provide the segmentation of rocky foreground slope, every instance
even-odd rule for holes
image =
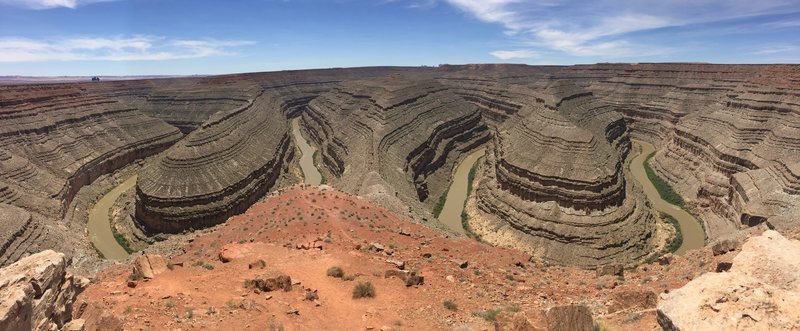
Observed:
[[[453,238],[426,227],[411,223],[361,198],[327,187],[296,186],[278,191],[227,223],[188,236],[173,254],[158,245],[128,264],[119,264],[102,272],[78,298],[73,316],[84,320],[86,330],[145,329],[179,329],[189,330],[226,329],[435,330],[591,330],[596,326],[613,330],[650,330],[658,328],[656,309],[660,293],[672,293],[691,280],[721,270],[741,251],[735,242],[714,251],[708,248],[688,252],[686,256],[667,256],[659,262],[626,269],[613,267],[596,271],[531,262],[529,255],[515,250],[496,247],[461,237]],[[353,291],[358,284],[370,282],[375,297],[354,298]],[[162,259],[152,254],[164,254]]]

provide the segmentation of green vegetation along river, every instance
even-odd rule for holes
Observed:
[[[482,147],[467,156],[460,162],[453,174],[450,188],[447,192],[446,200],[438,217],[439,221],[454,231],[462,234],[466,233],[463,227],[462,222],[461,215],[468,197],[468,182],[469,172],[477,161],[484,155],[485,151]]]
[[[688,250],[703,247],[705,243],[705,235],[700,222],[692,215],[680,207],[672,204],[663,199],[654,185],[648,177],[644,165],[648,156],[655,151],[655,147],[651,144],[643,141],[633,141],[634,145],[634,149],[641,147],[641,152],[630,162],[630,169],[635,179],[643,186],[645,193],[651,202],[655,210],[672,216],[679,224],[683,239],[681,246],[677,249],[676,254],[682,254]]]
[[[305,179],[303,183],[311,185],[321,185],[322,177],[314,163],[314,151],[313,147],[309,145],[306,139],[302,136],[299,125],[299,118],[295,118],[292,122],[293,132],[294,138],[301,151],[302,155],[300,159],[300,166]]]
[[[87,226],[90,240],[96,249],[107,259],[123,259],[129,255],[124,248],[117,242],[112,232],[109,217],[109,211],[117,199],[121,194],[135,185],[137,177],[134,175],[123,182],[104,195],[93,207],[90,212]]]

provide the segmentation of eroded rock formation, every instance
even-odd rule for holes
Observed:
[[[137,181],[136,192],[136,217],[149,231],[174,233],[193,228],[201,228],[221,223],[229,217],[242,212],[276,185],[294,151],[290,146],[290,135],[287,122],[279,110],[278,96],[268,92],[259,92],[239,108],[217,113],[202,125],[143,169]]]
[[[22,259],[0,270],[0,330],[59,330],[72,319],[73,302],[81,290],[88,285],[88,280],[77,280],[66,270],[69,263],[64,254],[47,250]]]
[[[800,312],[797,308],[800,304],[800,262],[797,258],[800,253],[800,243],[796,240],[789,240],[774,231],[766,231],[763,235],[751,238],[743,245],[742,250],[734,259],[732,268],[728,272],[714,273],[706,273],[681,288],[662,295],[662,299],[658,306],[658,322],[664,330],[709,330],[713,329],[736,330],[791,330],[800,328]]]
[[[424,202],[430,209],[448,185],[452,169],[463,153],[477,147],[489,139],[488,131],[477,108],[435,81],[394,78],[345,82],[310,102],[303,118],[312,138],[321,149],[321,156],[324,166],[323,172],[332,184],[348,192],[360,194],[399,212],[405,208],[396,199],[415,207],[415,203]]]
[[[527,99],[518,113],[496,129],[476,193],[476,206],[470,224],[475,232],[490,242],[520,248],[545,261],[590,267],[615,262],[633,262],[650,253],[655,221],[639,188],[626,179],[624,163],[630,146],[625,122],[622,116],[589,92],[567,82],[546,83],[540,90],[529,89]]]

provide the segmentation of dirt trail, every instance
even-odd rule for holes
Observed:
[[[479,158],[485,154],[485,150],[482,148],[465,157],[458,165],[452,177],[452,182],[447,194],[446,201],[438,218],[446,226],[453,230],[463,234],[465,233],[461,220],[461,215],[467,198],[468,182],[468,176],[470,171]]]
[[[686,211],[662,199],[652,182],[648,178],[644,168],[644,162],[649,154],[655,151],[655,147],[651,144],[641,141],[633,141],[634,147],[641,146],[641,153],[634,158],[630,164],[630,168],[635,179],[642,185],[647,196],[656,210],[670,215],[677,220],[681,228],[683,239],[682,245],[677,249],[676,254],[682,254],[689,250],[703,247],[705,243],[704,232],[699,221]]]
[[[87,226],[90,240],[93,244],[103,255],[106,259],[125,259],[129,254],[118,244],[112,233],[109,220],[109,210],[113,205],[116,200],[121,194],[135,185],[137,176],[134,175],[104,195],[94,206],[90,212]]]
[[[297,118],[292,121],[292,130],[295,140],[301,151],[302,155],[300,159],[300,165],[305,178],[304,183],[311,185],[320,185],[322,177],[320,173],[314,164],[313,154],[314,156],[314,148],[308,144],[306,140],[302,135],[299,126],[299,118]]]

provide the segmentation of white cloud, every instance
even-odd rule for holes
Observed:
[[[497,51],[490,52],[491,55],[497,58],[504,60],[514,59],[518,59],[535,58],[539,56],[539,53],[534,51],[528,50],[515,50],[511,51],[505,50],[499,50]]]
[[[256,43],[251,41],[231,40],[177,40],[154,36],[133,36],[129,37],[98,38],[92,37],[50,39],[46,40],[37,40],[22,38],[0,38],[0,62],[12,63],[17,62],[70,61],[87,61],[91,60],[108,61],[151,61],[185,59],[214,56],[235,55],[231,48],[250,45]]]
[[[29,9],[40,10],[58,8],[68,8],[73,9],[77,7],[94,3],[116,1],[118,0],[0,0],[0,4]]]
[[[753,54],[764,55],[781,53],[794,52],[800,52],[800,46],[792,45],[775,45],[766,47],[751,53]]]
[[[650,0],[597,0],[593,1],[555,0],[444,0],[449,4],[484,22],[498,24],[505,29],[505,36],[515,42],[538,48],[556,51],[575,56],[590,56],[604,58],[618,58],[630,56],[643,56],[641,49],[650,54],[662,54],[672,51],[670,47],[658,46],[658,40],[637,41],[631,34],[655,29],[711,23],[760,15],[781,14],[798,11],[798,0]],[[783,26],[795,26],[796,21],[789,21],[779,24]]]

